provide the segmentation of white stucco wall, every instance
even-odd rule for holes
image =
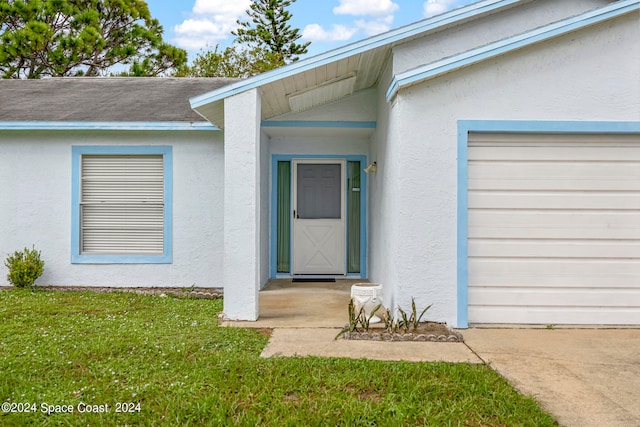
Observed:
[[[291,154],[314,155],[330,154],[335,155],[368,155],[369,151],[369,136],[363,136],[361,131],[337,130],[319,130],[317,135],[280,135],[271,138],[269,145],[271,154]],[[307,130],[304,131],[311,133]]]
[[[73,286],[177,286],[222,287],[223,173],[223,149],[221,132],[209,131],[176,132],[80,131],[41,131],[35,132],[1,131],[0,137],[0,254],[3,260],[8,253],[33,245],[41,251],[46,264],[43,276],[36,283],[40,285]],[[169,145],[173,147],[173,262],[169,264],[125,264],[107,265],[71,264],[71,145]],[[6,267],[0,263],[0,284],[6,285]]]
[[[224,208],[224,258],[223,275],[225,287],[224,316],[231,320],[256,320],[258,316],[258,294],[262,278],[262,255],[263,247],[260,240],[262,236],[261,196],[263,192],[261,167],[263,159],[261,155],[261,132],[260,128],[261,106],[260,96],[256,88],[225,99],[225,170],[224,179],[225,185]]]
[[[608,4],[609,0],[536,0],[506,9],[483,18],[440,29],[429,35],[428,44],[422,39],[414,40],[394,47],[393,63],[394,67],[394,73],[398,73],[457,54],[543,26]]]
[[[395,115],[391,114],[396,105],[386,103],[384,96],[384,90],[379,90],[377,102],[379,104],[376,130],[371,139],[370,150],[370,161],[377,161],[377,174],[369,174],[369,207],[368,229],[369,241],[368,254],[369,278],[371,282],[383,284],[383,305],[394,311],[396,307],[396,294],[399,282],[399,270],[398,248],[402,241],[400,234],[399,210],[399,176],[402,167],[401,150],[401,144],[391,144],[390,141],[397,137],[398,129],[395,124]],[[381,88],[387,86],[391,79],[391,63],[388,63],[380,84]]]
[[[394,210],[384,206],[384,201],[372,200],[374,206],[379,202],[381,219],[373,225],[393,236],[402,236],[401,242],[390,242],[390,260],[397,262],[396,277],[372,268],[373,277],[380,277],[395,289],[396,303],[408,308],[411,296],[416,296],[418,308],[434,303],[428,318],[457,325],[457,249],[456,244],[457,212],[457,121],[463,120],[640,121],[640,58],[638,13],[594,26],[544,43],[492,59],[400,91],[391,106],[389,117],[390,127],[385,162],[379,161],[383,171],[376,178],[379,186],[382,178],[395,192],[377,190],[376,196],[391,198],[397,204],[395,226],[384,220],[385,212]],[[379,253],[385,249],[371,248],[377,259],[385,259]],[[385,167],[398,168],[395,176],[384,171]],[[397,161],[394,156],[395,151],[401,151],[402,161]],[[382,238],[376,238],[371,245],[383,244]]]

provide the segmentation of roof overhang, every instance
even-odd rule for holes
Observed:
[[[263,109],[262,119],[266,120],[291,111],[290,97],[315,90],[316,102],[310,102],[307,98],[303,104],[311,108],[318,105],[317,99],[335,101],[337,96],[325,93],[332,91],[331,82],[347,79],[354,73],[353,92],[373,87],[378,81],[393,46],[423,36],[427,33],[439,30],[503,10],[531,0],[483,0],[464,7],[341,47],[229,85],[190,99],[191,107],[200,115],[220,128],[224,128],[224,99],[252,89],[261,89]]]

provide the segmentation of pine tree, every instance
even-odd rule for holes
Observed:
[[[281,59],[282,64],[298,61],[300,55],[306,54],[310,42],[299,44],[295,42],[302,37],[297,28],[292,28],[288,23],[292,16],[290,12],[285,9],[297,0],[254,0],[246,12],[251,21],[237,21],[239,28],[232,33],[236,38],[236,43],[247,43],[274,53]]]
[[[50,76],[59,77],[79,75],[94,76],[105,74],[113,66],[119,64],[131,64],[131,70],[124,74],[153,76],[165,73],[183,66],[187,60],[187,52],[164,42],[162,38],[163,29],[157,20],[152,18],[145,0],[0,0],[0,78],[38,78]]]

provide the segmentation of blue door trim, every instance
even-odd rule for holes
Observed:
[[[366,165],[367,156],[361,155],[318,155],[296,154],[288,154],[284,155],[272,155],[272,164],[271,209],[270,256],[270,277],[274,278],[278,275],[276,259],[277,249],[277,198],[278,178],[277,167],[279,161],[287,161],[291,162],[294,159],[341,159],[347,161],[359,161],[362,165]],[[347,276],[367,278],[367,238],[366,205],[367,175],[363,172],[361,175],[361,189],[360,193],[361,201],[361,214],[360,222],[361,226],[360,241],[360,262],[361,270],[359,274],[347,274]],[[347,243],[348,231],[345,234],[345,247]],[[289,236],[292,240],[292,229]],[[292,241],[288,247],[292,248]],[[348,250],[345,255],[348,256]]]
[[[588,134],[593,133],[616,134],[640,134],[640,122],[609,122],[587,121],[582,122],[570,121],[504,121],[482,120],[459,120],[458,125],[457,202],[457,328],[468,328],[468,175],[468,137],[470,132],[481,133],[567,133],[579,133]]]

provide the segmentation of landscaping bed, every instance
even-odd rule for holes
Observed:
[[[188,287],[190,288],[174,287],[100,287],[78,286],[38,286],[33,289],[54,292],[82,292],[111,293],[118,292],[131,293],[143,295],[154,295],[165,296],[170,295],[180,297],[203,299],[215,299],[222,298],[223,294],[222,289],[218,288]],[[13,287],[0,287],[0,290],[8,290],[13,289]]]
[[[389,332],[382,328],[375,325],[370,326],[369,331],[358,331],[346,332],[341,335],[343,339],[354,340],[389,341],[397,341],[404,342],[408,341],[429,342],[463,342],[464,340],[460,332],[450,330],[445,324],[436,322],[423,322],[414,330],[412,329],[406,332]]]

